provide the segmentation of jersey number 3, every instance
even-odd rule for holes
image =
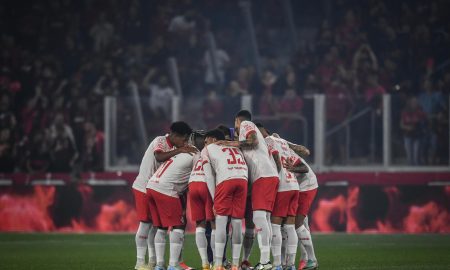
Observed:
[[[228,151],[228,152],[231,157],[231,159],[227,159],[228,164],[232,165],[237,164],[244,165],[246,164],[244,159],[239,152],[237,148],[222,148],[223,153],[224,152]]]

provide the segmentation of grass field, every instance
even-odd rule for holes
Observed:
[[[66,270],[75,269],[94,270],[133,269],[135,261],[134,236],[127,234],[0,234],[0,270],[9,270],[24,269],[29,270]],[[316,252],[321,269],[428,269],[432,270],[445,269],[450,269],[450,235],[358,235],[333,234],[329,235],[313,235]],[[200,266],[199,257],[196,249],[193,235],[187,235],[184,251],[184,258],[187,264],[196,267]],[[257,253],[253,253],[250,261],[256,261]],[[255,245],[253,251],[258,250]]]

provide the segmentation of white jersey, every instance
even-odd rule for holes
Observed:
[[[176,148],[171,145],[167,135],[163,136],[158,136],[151,142],[146,151],[141,162],[138,175],[133,183],[132,188],[140,191],[146,193],[146,186],[148,181],[158,168],[162,164],[156,160],[154,154],[158,152],[167,152]]]
[[[303,158],[302,158],[298,155],[291,149],[290,150],[294,159],[294,163],[298,163],[300,162],[308,167],[308,173],[304,174],[297,174],[297,177],[299,185],[299,190],[302,191],[307,191],[312,190],[318,188],[318,183],[317,178],[315,174],[311,168]]]
[[[204,162],[201,157],[201,153],[199,152],[197,152],[193,157],[193,167],[190,175],[189,182],[189,183],[194,182],[205,182],[206,184],[206,179],[203,167],[204,163]]]
[[[163,194],[174,197],[178,197],[186,190],[193,165],[193,155],[186,153],[181,153],[176,155],[164,162],[150,179],[147,184],[147,188],[151,189]]]
[[[214,144],[208,144],[202,152],[202,159],[210,164],[215,176],[215,184],[216,186],[225,181],[235,179],[241,179],[248,180],[248,170],[246,162],[240,149],[235,147],[231,147]]]
[[[293,156],[288,144],[285,140],[271,136],[266,136],[265,140],[268,146],[269,152],[272,154],[279,154],[280,163],[283,164],[287,160],[296,158],[296,156]],[[295,190],[299,190],[299,186],[297,178],[294,173],[288,171],[286,168],[282,167],[279,173],[279,180],[280,180],[278,188],[278,192],[281,192]]]
[[[215,186],[215,176],[212,168],[210,163],[207,159],[205,160],[205,156],[206,146],[202,151],[194,156],[193,168],[189,179],[189,183],[196,182],[201,182],[206,183],[210,194],[214,200]]]
[[[267,145],[261,133],[254,123],[250,121],[242,121],[240,128],[239,135],[239,141],[244,141],[252,133],[256,133],[258,141],[258,145],[252,149],[243,149],[242,151],[249,170],[249,178],[253,184],[257,180],[263,177],[278,177],[278,173],[273,161],[271,159]]]

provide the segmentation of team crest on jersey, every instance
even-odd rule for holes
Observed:
[[[246,133],[250,131],[254,130],[252,126],[250,125],[246,125],[245,124],[244,129]]]

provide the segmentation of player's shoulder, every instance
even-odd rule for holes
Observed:
[[[247,126],[256,126],[252,121],[248,120],[245,120],[241,122],[241,127],[242,125]]]
[[[259,131],[254,123],[250,121],[246,120],[245,120],[241,122],[241,126],[240,128],[242,132],[243,130],[246,134],[251,131],[251,132],[255,131]]]
[[[180,153],[172,157],[175,163],[182,164],[188,163],[192,163],[194,159],[194,155],[196,154],[188,153]]]

